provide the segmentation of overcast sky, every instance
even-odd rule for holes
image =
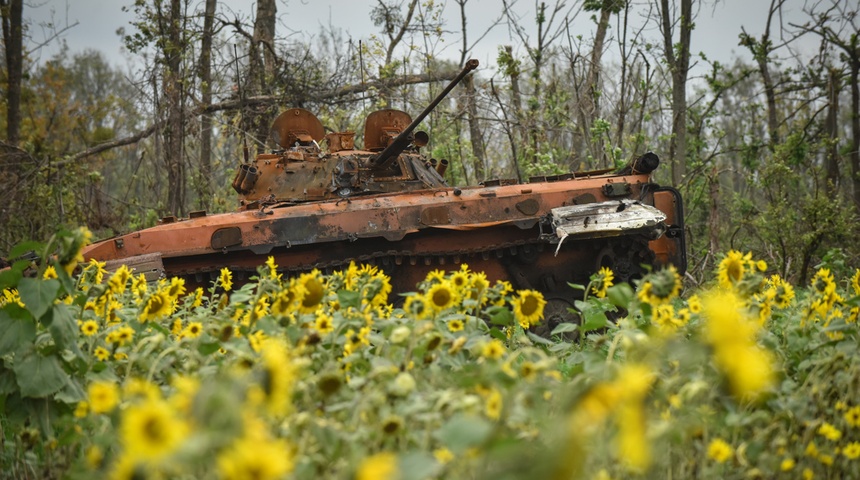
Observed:
[[[100,50],[115,66],[126,66],[130,59],[123,51],[117,29],[124,26],[130,33],[133,14],[121,11],[123,6],[132,4],[134,0],[30,0],[25,4],[24,16],[30,23],[31,49],[50,34],[42,25],[53,20],[55,27],[74,25],[61,35],[72,54],[89,49]],[[708,57],[725,63],[730,62],[735,55],[749,56],[746,51],[738,46],[738,34],[742,25],[752,35],[761,35],[770,1],[764,0],[723,0],[714,5],[714,1],[707,0],[699,12],[692,40],[692,51],[705,53]],[[319,33],[323,27],[330,24],[344,31],[346,37],[354,40],[365,39],[377,31],[368,17],[377,0],[278,0],[279,35],[285,34],[287,27],[308,38]],[[473,41],[491,25],[501,12],[502,0],[471,0],[467,5],[469,38]],[[481,60],[482,68],[492,68],[498,45],[516,43],[511,38],[511,33],[505,25],[498,25],[475,48],[473,56]],[[458,6],[453,0],[436,0],[437,4],[445,4],[446,36],[447,49],[442,52],[442,56],[453,59],[459,58],[459,34],[460,24]],[[222,4],[248,18],[253,11],[255,3],[251,0],[218,0]],[[805,18],[801,15],[803,0],[789,0],[783,10],[785,17],[794,21]],[[516,10],[520,12],[526,25],[533,26],[533,0],[518,0]],[[576,23],[570,28],[578,34],[590,35],[591,24],[586,14],[580,14]],[[59,48],[55,41],[33,53],[37,59],[49,59]],[[192,0],[192,9],[204,0]],[[577,6],[576,0],[569,0],[568,4]],[[648,2],[633,0],[637,5]],[[632,20],[636,25],[642,21]]]

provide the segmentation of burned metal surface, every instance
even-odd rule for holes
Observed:
[[[649,167],[655,167],[656,156],[636,160],[622,174],[608,170],[536,177],[524,184],[511,179],[489,180],[478,186],[450,188],[444,178],[449,161],[429,158],[420,152],[430,137],[414,129],[440,98],[414,119],[395,109],[371,113],[365,126],[364,149],[356,147],[353,132],[332,132],[325,136],[320,122],[304,109],[286,110],[274,123],[271,134],[280,148],[240,165],[231,185],[239,194],[239,211],[225,214],[198,213],[187,219],[168,219],[154,227],[96,243],[85,250],[83,256],[119,264],[127,262],[147,272],[147,276],[180,275],[193,282],[206,285],[224,267],[230,267],[240,284],[271,256],[285,273],[345,268],[352,262],[376,264],[391,276],[395,292],[411,291],[431,269],[452,268],[465,261],[473,271],[484,271],[490,280],[508,280],[517,288],[536,288],[562,305],[572,304],[577,294],[568,283],[586,284],[590,275],[604,265],[614,269],[618,281],[633,279],[654,265],[675,264],[682,272],[686,265],[681,200],[676,191],[652,184]]]

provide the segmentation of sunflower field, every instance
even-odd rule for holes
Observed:
[[[81,263],[80,250],[90,238],[86,229],[60,233],[45,244],[23,243],[13,255],[36,249],[41,259],[20,262],[0,274],[0,473],[11,478],[433,479],[438,478],[552,479],[667,478],[860,478],[860,360],[857,319],[860,308],[860,271],[841,263],[822,265],[809,285],[791,285],[747,252],[727,251],[706,286],[686,290],[672,267],[652,272],[633,284],[614,284],[612,270],[601,269],[582,290],[575,307],[582,322],[558,325],[548,339],[534,334],[531,327],[541,322],[545,301],[539,292],[515,289],[460,264],[454,271],[433,271],[412,293],[393,299],[388,278],[376,267],[356,265],[327,276],[315,271],[287,279],[271,258],[246,285],[237,286],[228,268],[207,288],[191,289],[178,277],[151,283],[124,267],[109,273],[100,262]]]

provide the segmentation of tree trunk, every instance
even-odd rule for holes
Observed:
[[[825,124],[825,135],[827,139],[826,156],[826,190],[829,197],[835,198],[838,193],[839,174],[838,153],[838,113],[839,81],[838,72],[833,69],[829,71],[828,88],[828,109]]]
[[[182,106],[181,49],[181,0],[171,0],[168,30],[168,41],[164,53],[166,60],[165,84],[164,91],[166,97],[168,111],[166,153],[168,181],[168,197],[167,208],[170,213],[177,216],[184,216],[185,206],[183,151],[183,117]]]
[[[217,0],[206,0],[205,7],[199,70],[202,106],[205,108],[212,104],[212,68],[211,55],[213,38],[214,18]],[[204,113],[201,117],[200,175],[201,177],[198,183],[198,204],[200,209],[208,210],[210,206],[210,199],[212,192],[212,168],[211,164],[212,144],[212,113]]]
[[[600,11],[600,16],[595,35],[593,48],[585,79],[583,86],[585,91],[580,95],[581,107],[582,111],[589,119],[589,125],[594,125],[594,123],[600,116],[600,112],[597,97],[600,90],[599,86],[600,80],[602,53],[611,13],[606,1]]]
[[[476,183],[485,180],[485,148],[483,136],[479,126],[476,96],[476,91],[474,83],[474,77],[471,73],[463,79],[463,83],[465,90],[467,114],[467,119],[469,126],[470,138],[474,160],[473,169]]]
[[[856,35],[852,39],[853,54],[850,58],[851,63],[850,70],[851,98],[851,118],[852,144],[850,156],[851,169],[853,192],[853,197],[856,209],[860,209],[860,85],[858,85],[858,77],[860,77],[860,46],[857,45],[858,39]]]
[[[275,65],[276,61],[274,41],[277,9],[276,0],[258,0],[254,27],[253,40],[251,44],[251,78],[252,92],[262,95],[271,94],[276,69]],[[256,128],[255,134],[258,146],[265,146],[269,139],[269,130],[274,114],[270,109],[265,109],[256,116],[254,122]]]
[[[672,75],[672,134],[669,147],[673,185],[678,186],[683,182],[686,172],[686,146],[687,142],[686,121],[687,113],[686,90],[686,84],[689,68],[691,31],[693,26],[692,19],[692,0],[679,0],[681,4],[680,33],[678,42],[673,42],[673,32],[671,24],[671,13],[668,0],[661,0],[661,27],[664,44],[664,54]]]
[[[21,116],[20,112],[21,92],[21,87],[23,72],[23,27],[22,22],[23,0],[0,0],[0,10],[2,10],[2,27],[6,61],[7,83],[6,97],[7,109],[7,130],[6,134],[7,142],[12,145],[17,145],[20,139],[20,130]]]

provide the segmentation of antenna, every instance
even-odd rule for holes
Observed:
[[[242,88],[236,43],[234,46],[234,55],[236,70],[236,78],[237,86],[240,99],[240,129],[242,133],[243,153],[244,163],[249,163],[249,150],[247,144],[246,134],[244,122],[244,115],[243,113],[245,105],[244,89]]]

